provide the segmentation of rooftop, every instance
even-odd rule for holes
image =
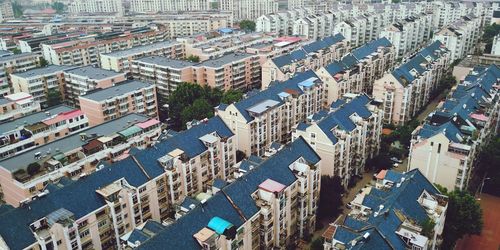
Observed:
[[[80,97],[81,98],[87,99],[99,102],[102,101],[107,100],[133,92],[141,90],[148,87],[155,86],[141,81],[131,80],[123,83],[119,83],[111,87],[103,89],[99,89],[92,91],[92,92]]]
[[[85,67],[81,67],[67,70],[64,71],[68,74],[71,74],[88,78],[88,79],[97,80],[101,80],[118,76],[123,75],[125,75],[125,73],[121,73],[100,68],[92,66],[83,66]]]
[[[103,54],[111,57],[119,57],[117,58],[131,56],[133,55],[145,53],[152,51],[163,49],[167,48],[167,47],[179,44],[178,42],[174,41],[162,41],[140,46],[136,46],[129,49],[116,51],[108,53]]]
[[[38,57],[40,56],[34,53],[19,53],[21,54],[16,54],[0,57],[0,62],[5,62],[13,60],[20,58],[29,57]]]
[[[19,127],[29,125],[40,122],[51,117],[52,116],[60,113],[67,112],[74,110],[75,108],[63,105],[59,105],[48,109],[25,116],[12,120],[0,124],[0,129],[1,133],[4,133],[15,130]],[[49,112],[49,115],[46,113]]]
[[[15,76],[23,78],[28,78],[41,77],[71,69],[76,68],[73,66],[64,66],[54,65],[50,65],[45,67],[37,68],[23,72],[13,73]]]
[[[177,69],[181,69],[193,66],[197,64],[198,63],[189,62],[189,61],[173,59],[161,56],[152,56],[148,57],[145,57],[134,60],[136,61],[149,64],[153,64],[165,67],[173,68]]]
[[[204,66],[203,67],[219,68],[227,64],[228,64],[248,58],[254,56],[254,55],[246,53],[230,53],[217,58],[212,59],[204,61],[196,65],[198,67]]]
[[[131,122],[135,123],[139,122],[143,122],[149,119],[148,117],[133,113],[135,114],[130,114],[84,130],[80,130],[79,133],[66,136],[63,138],[34,148],[22,153],[0,161],[0,166],[12,172],[25,168],[27,164],[35,161],[34,154],[40,152],[52,156],[59,154],[58,149],[62,152],[67,152],[82,146],[88,142],[82,140],[79,134],[84,133],[90,135],[95,134],[99,136],[111,135],[129,127]]]

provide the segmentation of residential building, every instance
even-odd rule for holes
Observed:
[[[480,36],[481,24],[480,19],[475,17],[463,16],[462,18],[444,27],[440,30],[434,34],[434,40],[438,40],[442,42],[451,52],[452,61],[463,58],[469,54],[474,52],[478,43]]]
[[[292,140],[301,137],[308,142],[308,143],[322,159],[321,168],[321,174],[327,176],[337,176],[341,178],[343,184],[346,188],[352,176],[363,174],[366,161],[378,154],[380,147],[380,140],[382,128],[382,123],[383,111],[378,108],[379,103],[372,100],[365,94],[353,95],[355,94],[347,94],[341,99],[331,104],[330,110],[323,110],[309,117],[307,122],[299,123],[293,131],[292,136]]]
[[[492,45],[492,48],[490,54],[493,55],[500,56],[500,35],[496,35],[494,38]]]
[[[262,89],[267,88],[271,82],[278,81],[285,81],[291,78],[297,73],[309,70],[314,70],[327,64],[339,59],[348,52],[349,48],[348,44],[342,35],[338,34],[304,45],[300,48],[286,54],[273,58],[268,59],[262,66]]]
[[[100,162],[111,162],[118,161],[127,155],[128,150],[132,147],[145,148],[151,145],[159,135],[161,130],[159,121],[142,115],[134,114],[129,115],[71,134],[66,135],[55,141],[34,147],[28,150],[0,161],[0,180],[4,201],[13,206],[18,207],[24,202],[29,201],[38,196],[43,196],[47,184],[57,182],[60,178],[65,177],[76,179],[83,177],[101,167]],[[77,110],[78,116],[74,117],[73,122],[78,118],[80,123],[82,116],[86,119],[82,111]],[[58,118],[50,119],[49,123],[57,122]]]
[[[258,55],[260,59],[259,60],[261,65],[265,63],[269,58],[274,58],[291,52],[298,49],[306,44],[310,43],[310,41],[302,39],[298,37],[291,37],[285,36],[287,37],[280,37],[276,38],[272,41],[259,43],[252,46],[247,47],[245,50],[246,53]]]
[[[79,105],[78,98],[79,96],[84,95],[93,90],[98,89],[103,89],[108,88],[118,83],[122,82],[126,80],[126,73],[122,72],[116,72],[99,68],[92,66],[86,66],[65,70],[64,73],[65,84],[64,88],[65,94],[64,94],[66,102],[77,106]]]
[[[467,15],[466,4],[459,2],[455,2],[437,1],[433,3],[433,7],[432,9],[434,17],[434,27],[439,29],[451,24],[456,21],[462,18],[462,16]]]
[[[49,41],[63,39],[71,37],[76,37],[81,34],[73,33],[59,33],[57,34],[49,35],[32,37],[32,36],[22,38],[18,38],[18,45],[20,50],[24,53],[35,53],[40,54],[42,53],[41,44]]]
[[[256,31],[259,32],[271,33],[280,36],[289,36],[293,34],[293,29],[295,20],[302,18],[309,15],[313,15],[314,13],[311,9],[301,8],[290,8],[286,11],[283,11],[266,14],[261,16],[256,19]],[[319,16],[323,14],[319,13],[315,14]]]
[[[114,51],[132,48],[132,47],[165,40],[167,36],[163,30],[156,30],[146,27],[141,27],[124,31],[114,32],[109,32],[98,36],[94,35],[83,36],[44,42],[41,45],[42,53],[44,58],[49,64],[62,65],[72,65],[79,66],[100,64],[100,54],[108,53]]]
[[[384,123],[391,123],[397,125],[402,125],[408,122],[416,116],[431,100],[432,95],[438,86],[440,80],[448,68],[451,62],[451,53],[441,42],[436,41],[420,51],[404,63],[397,67],[390,73],[386,73],[382,78],[375,80],[373,88],[373,97],[383,103],[384,117]]]
[[[320,160],[306,144],[297,142],[288,149],[262,165],[260,170],[264,175],[250,173],[245,181],[239,180],[224,188],[224,192],[217,193],[181,219],[183,223],[175,223],[166,227],[159,223],[169,221],[169,213],[173,207],[168,200],[172,187],[168,173],[173,168],[144,155],[152,151],[157,154],[165,155],[153,148],[139,151],[122,161],[109,165],[77,182],[62,181],[57,185],[49,185],[47,194],[43,198],[31,201],[22,207],[17,208],[5,207],[1,216],[1,225],[10,225],[16,232],[2,226],[0,230],[2,248],[20,249],[27,248],[39,248],[56,245],[67,247],[107,249],[122,247],[120,240],[127,239],[131,247],[146,246],[146,240],[150,248],[158,248],[157,244],[165,245],[163,239],[169,239],[171,248],[195,249],[200,247],[193,235],[204,227],[207,222],[215,216],[220,218],[213,220],[220,222],[229,218],[241,221],[245,218],[255,218],[253,222],[246,222],[246,226],[260,227],[260,221],[266,218],[274,237],[252,243],[257,246],[294,244],[296,240],[292,237],[296,232],[300,238],[312,231],[314,227],[316,206],[319,195],[319,181],[317,166]],[[277,213],[283,214],[281,227],[274,226],[268,221],[279,220],[279,216],[260,218],[261,209],[266,215]],[[283,182],[285,186],[278,197],[266,189],[274,187],[273,182]],[[244,240],[251,246],[251,239],[260,237],[255,230],[244,230],[249,237]],[[132,243],[139,231],[151,233],[149,237],[142,236]],[[279,211],[279,198],[287,201],[285,206]],[[180,159],[164,158],[177,165]],[[200,140],[196,140],[200,148],[206,148]],[[215,128],[208,125],[198,125],[205,127],[199,130]],[[251,196],[254,191],[259,191],[261,196]],[[236,188],[243,188],[249,192],[244,194]],[[263,201],[271,199],[270,205],[264,205]],[[220,241],[226,241],[226,237],[220,237]],[[246,216],[240,217],[238,211]],[[226,198],[226,194],[234,198]]]
[[[91,126],[95,126],[104,122],[118,118],[131,113],[137,113],[146,115],[152,118],[158,118],[158,109],[156,93],[156,86],[143,82],[130,80],[122,83],[119,83],[111,87],[103,89],[97,89],[79,97],[79,106],[83,113],[85,113]]]
[[[24,116],[0,124],[1,134],[0,159],[7,158],[38,146],[43,145],[66,136],[77,132],[88,127],[88,119],[81,111],[68,106],[58,106]]]
[[[254,20],[263,15],[278,12],[278,1],[274,0],[223,0],[219,2],[219,9],[225,11],[233,11],[233,17],[236,21],[245,20]]]
[[[174,12],[168,15],[164,14],[160,16],[165,19],[157,22],[162,24],[167,35],[171,38],[179,38],[196,35],[221,29],[234,26],[233,17],[232,12],[226,11],[188,11],[184,12]]]
[[[409,17],[388,26],[380,32],[380,37],[385,37],[394,45],[397,59],[409,56],[422,47],[431,39],[431,33],[433,29],[432,14],[421,14],[421,15]]]
[[[158,90],[158,94],[162,97],[166,97],[177,88],[178,85],[183,82],[190,82],[222,89],[227,90],[231,89],[248,90],[258,87],[260,76],[259,56],[246,53],[232,53],[220,57],[204,61],[200,63],[196,63],[156,56],[141,58],[132,61],[132,72],[135,78],[148,82],[156,84]]]
[[[220,249],[226,246],[234,248],[237,246],[244,249],[261,249],[283,248],[288,245],[297,245],[299,241],[314,231],[316,220],[317,203],[319,199],[320,184],[319,164],[320,159],[308,145],[302,140],[297,140],[274,155],[254,167],[253,171],[249,172],[233,182],[217,187],[212,197],[194,205],[191,211],[149,239],[142,242],[137,249],[154,249],[161,248],[168,240],[170,248],[179,249]]]
[[[351,247],[359,249],[439,249],[445,222],[448,205],[448,197],[441,194],[439,190],[418,170],[414,170],[404,173],[391,170],[383,170],[376,175],[376,184],[367,186],[361,189],[351,203],[352,209],[349,215],[340,218],[329,226],[323,234],[325,250],[340,249]],[[426,221],[433,221],[433,226],[428,234],[424,231]]]
[[[49,94],[59,94],[60,99],[65,99],[64,88],[65,88],[64,71],[74,67],[68,66],[50,65],[45,67],[37,68],[22,72],[16,73],[10,75],[12,84],[12,88],[14,93],[24,92],[32,95],[35,101],[39,102],[42,107],[47,107],[48,105],[47,101]]]
[[[327,91],[327,99],[328,103],[334,102],[347,93],[364,93],[371,94],[373,89],[373,84],[375,80],[381,78],[387,70],[389,70],[395,65],[395,53],[394,48],[390,42],[385,38],[381,38],[370,42],[358,48],[353,50],[339,61],[335,61],[316,70],[316,73],[325,84]]]
[[[408,170],[418,169],[432,182],[452,190],[456,189],[463,190],[467,188],[477,162],[477,157],[482,147],[488,143],[489,139],[497,133],[498,129],[500,105],[498,88],[499,84],[500,70],[495,64],[488,67],[475,67],[464,81],[456,86],[446,100],[440,103],[434,112],[430,114],[424,124],[416,128],[412,135],[409,157]]]
[[[132,71],[131,66],[131,61],[142,57],[153,56],[163,56],[171,58],[185,58],[185,50],[183,45],[177,42],[171,41],[164,41],[140,46],[133,47],[129,49],[121,50],[108,53],[100,55],[100,64],[103,69],[116,71],[117,72],[126,72],[130,73]]]
[[[29,114],[40,111],[40,104],[29,94],[22,92],[13,94],[7,95],[3,97],[0,97],[0,122],[16,119]]]
[[[318,78],[314,72],[310,70],[299,74],[289,80],[271,85],[266,89],[248,96],[244,99],[240,101],[229,105],[225,104],[221,104],[216,108],[216,112],[232,131],[236,136],[238,150],[242,151],[247,156],[252,155],[263,156],[266,150],[270,147],[273,142],[284,143],[290,141],[292,128],[300,122],[304,122],[307,117],[319,111],[326,106],[326,98],[324,94],[324,84]]]
[[[84,13],[93,14],[102,13],[115,14],[118,16],[123,16],[124,12],[124,8],[122,0],[77,0],[69,2],[68,7],[68,12],[72,14],[76,14],[81,15]]]
[[[14,13],[12,5],[12,2],[8,0],[7,0],[0,3],[0,21],[3,21],[9,19],[13,19],[14,17]]]
[[[130,3],[130,10],[128,11],[139,13],[155,13],[159,12],[180,11],[178,12],[185,11],[205,11],[210,9],[209,0],[199,0],[191,1],[183,0],[179,1],[169,0],[155,0],[147,1],[135,0],[131,0]]]
[[[352,48],[358,47],[373,40],[378,38],[384,27],[388,26],[390,23],[390,19],[386,17],[383,13],[368,13],[365,14],[349,18],[338,22],[334,27],[334,32],[342,34],[350,44]]]
[[[293,26],[293,35],[304,37],[308,39],[315,40],[320,39],[331,36],[334,32],[334,22],[335,18],[333,12],[327,12],[320,14],[311,14],[298,19],[294,21]]]
[[[31,53],[20,53],[22,54],[9,55],[0,57],[0,96],[4,96],[10,93],[10,84],[11,86],[10,78],[10,74],[18,72],[23,72],[35,68],[39,65],[39,56],[35,54]]]

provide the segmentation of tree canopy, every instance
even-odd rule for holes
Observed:
[[[187,57],[186,60],[191,62],[195,62],[196,63],[200,61],[200,57],[195,55],[191,55]]]
[[[342,211],[342,195],[345,191],[341,181],[340,177],[336,176],[332,177],[328,176],[321,176],[321,189],[318,210],[317,214],[318,218],[318,222],[324,219],[331,219],[337,217]]]
[[[448,206],[443,234],[443,238],[442,249],[453,249],[457,240],[468,234],[475,234],[477,235],[481,233],[483,224],[482,215],[482,210],[477,200],[467,191],[462,191],[456,190],[445,194],[449,196]]]
[[[494,37],[500,33],[500,25],[498,25],[495,23],[491,24],[493,25],[489,25],[485,26],[484,31],[482,38],[482,42],[486,43],[485,49],[485,53],[491,53],[492,45]]]
[[[194,119],[198,120],[212,117],[214,114],[214,107],[219,105],[221,103],[231,104],[233,102],[239,101],[243,96],[243,92],[236,90],[230,90],[226,92],[216,88],[212,88],[208,86],[201,86],[197,84],[187,83],[181,83],[175,91],[171,93],[167,101],[169,107],[168,114],[171,121],[171,127],[176,130],[180,130],[185,129],[185,123],[191,121]]]
[[[47,106],[49,107],[61,104],[62,100],[61,99],[61,93],[57,90],[52,89],[48,91],[47,96]]]
[[[55,10],[56,10],[57,15],[58,14],[62,14],[64,11],[65,7],[64,3],[59,2],[56,2],[52,3],[51,7]]]
[[[484,185],[483,192],[489,193],[493,195],[500,196],[500,185],[497,184],[500,183],[500,169],[494,163],[500,162],[500,136],[497,136],[482,148],[478,158],[478,165],[476,175],[480,177],[479,182],[483,182],[482,178],[484,178]],[[482,184],[478,183],[480,185]]]
[[[240,27],[240,29],[248,31],[255,31],[256,27],[256,25],[254,21],[248,20],[242,20],[239,25]]]
[[[23,7],[17,2],[12,2],[12,6],[14,14],[15,17],[18,18],[23,16]]]

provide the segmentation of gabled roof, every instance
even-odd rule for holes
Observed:
[[[377,51],[379,47],[391,47],[392,45],[390,41],[387,38],[383,37],[369,42],[362,46],[352,51],[351,53],[357,60],[361,60],[373,53]]]
[[[393,175],[400,178],[394,180],[401,185],[395,185],[388,189],[378,189],[372,188],[370,193],[366,194],[363,200],[363,205],[368,206],[374,211],[379,211],[379,207],[383,204],[383,208],[377,217],[374,213],[370,214],[366,221],[360,221],[354,218],[349,217],[343,221],[342,225],[337,226],[337,233],[332,237],[348,245],[354,239],[358,238],[368,232],[371,234],[368,240],[358,240],[353,249],[406,249],[406,246],[402,239],[395,233],[403,222],[396,213],[399,213],[412,220],[418,223],[422,223],[429,218],[423,206],[418,203],[418,199],[424,191],[432,195],[439,195],[440,193],[425,177],[417,168],[413,170],[402,174]],[[389,170],[387,175],[392,176],[393,170]]]
[[[308,145],[302,138],[299,138],[287,146],[239,179],[228,185],[205,202],[203,206],[199,206],[192,210],[154,237],[140,245],[139,249],[160,249],[165,247],[165,242],[167,242],[170,249],[200,249],[201,247],[197,242],[193,236],[197,232],[208,225],[213,218],[218,217],[230,223],[238,228],[247,220],[257,213],[258,209],[251,195],[258,187],[263,182],[268,178],[287,186],[294,182],[296,178],[289,168],[289,165],[301,157],[312,164],[318,163],[320,159],[318,155]]]
[[[235,107],[239,110],[246,120],[248,122],[253,120],[253,118],[248,111],[248,109],[262,102],[270,100],[274,101],[279,103],[277,105],[284,103],[280,95],[281,93],[294,92],[300,95],[304,92],[299,85],[303,82],[307,82],[313,78],[320,78],[312,70],[308,70],[308,71],[300,73],[288,80],[280,83],[272,84],[265,90],[257,92],[238,102],[234,103]]]

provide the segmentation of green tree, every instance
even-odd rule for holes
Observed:
[[[201,98],[203,99],[196,99],[193,103],[193,104],[189,106],[182,110],[181,115],[181,119],[183,124],[185,124],[190,121],[195,120],[193,119],[200,120],[206,118],[211,118],[214,114],[213,109],[209,102],[205,99]]]
[[[434,228],[436,224],[435,223],[432,219],[428,218],[421,223],[422,229],[422,234],[429,238],[432,238],[434,234]]]
[[[479,235],[481,233],[483,224],[482,215],[482,210],[477,200],[468,191],[462,191],[456,190],[446,194],[449,198],[447,211],[443,235],[442,249],[453,249],[456,241],[466,235],[473,234]]]
[[[239,90],[229,90],[224,93],[223,94],[221,101],[221,103],[230,104],[240,101],[243,97],[243,92]]]
[[[187,57],[186,60],[191,62],[195,62],[196,63],[200,61],[200,57],[195,55],[191,55]]]
[[[336,176],[333,177],[329,176],[321,176],[321,189],[318,210],[318,221],[325,219],[331,219],[337,217],[342,211],[342,195],[345,191],[341,183],[340,177]]]
[[[23,52],[18,48],[14,48],[10,51],[13,53],[16,54],[20,54]]]
[[[32,176],[38,173],[39,172],[41,167],[39,163],[35,162],[31,163],[30,163],[27,168],[27,173]]]
[[[486,43],[485,49],[485,53],[491,53],[492,44],[495,36],[500,33],[500,26],[494,23],[491,25],[485,26],[482,38],[482,42]]]
[[[48,63],[44,58],[40,58],[40,62],[39,60],[40,64],[40,67],[44,67],[48,65]]]
[[[23,16],[23,7],[17,2],[12,2],[12,6],[14,14],[15,17],[18,18]]]
[[[51,6],[55,11],[56,9],[56,13],[58,14],[62,14],[64,11],[65,7],[64,3],[58,2],[54,2]]]
[[[483,191],[493,195],[500,196],[500,185],[497,184],[500,183],[500,169],[496,165],[491,163],[496,163],[500,162],[500,136],[496,136],[487,144],[483,146],[479,155],[478,160],[478,166],[476,171],[476,176],[480,177],[477,184],[481,185],[484,177],[485,179]]]
[[[47,106],[50,107],[61,104],[62,100],[61,99],[61,93],[57,90],[52,89],[48,91],[47,96]]]
[[[248,20],[243,20],[239,23],[240,29],[247,31],[255,31],[256,25],[254,21]]]

